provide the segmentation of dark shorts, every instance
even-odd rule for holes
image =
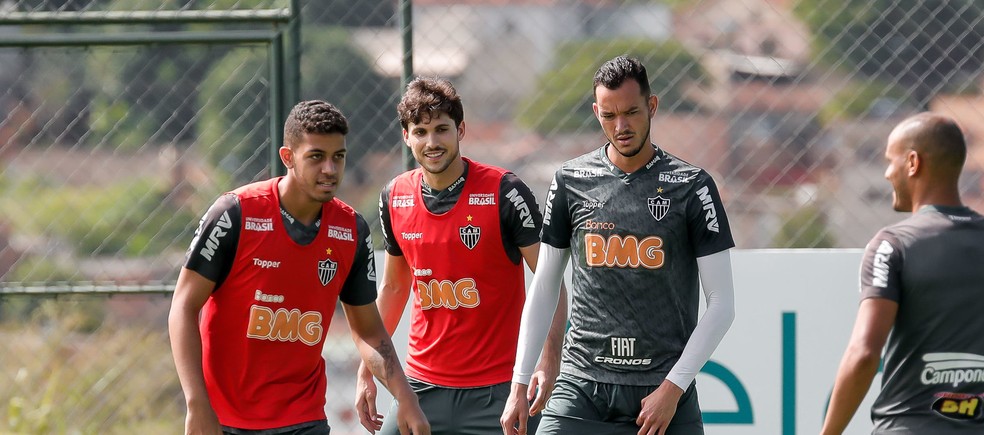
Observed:
[[[640,428],[635,422],[641,410],[641,400],[656,390],[657,386],[636,386],[601,383],[579,378],[565,374],[561,374],[544,412],[536,435],[564,434],[607,435],[636,435]],[[667,430],[666,435],[704,435],[703,427],[695,385],[691,384],[681,397],[677,410]]]
[[[460,389],[436,386],[408,379],[411,387],[417,394],[420,405],[431,426],[432,435],[448,434],[475,435],[501,435],[502,431],[499,421],[510,392],[510,382],[484,387]],[[397,405],[394,401],[379,433],[383,435],[398,435],[399,431],[396,423]],[[529,420],[530,434],[536,429],[537,416]]]
[[[239,429],[223,426],[223,434],[230,435],[329,435],[330,429],[326,419],[318,421],[313,421],[276,429],[258,430],[251,430]]]

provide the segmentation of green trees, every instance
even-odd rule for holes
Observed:
[[[400,143],[400,130],[395,109],[400,97],[398,79],[384,77],[375,72],[370,64],[351,42],[349,30],[341,27],[326,27],[314,28],[310,26],[305,29],[301,70],[303,80],[301,90],[301,99],[323,99],[335,104],[346,116],[350,124],[350,132],[347,138],[349,168],[355,168],[358,161],[371,151],[392,150]]]
[[[570,42],[561,46],[554,56],[554,69],[541,76],[537,92],[521,105],[516,116],[518,124],[544,134],[576,131],[584,127],[592,118],[592,85],[594,73],[603,62],[622,54],[638,57],[647,67],[653,94],[660,97],[660,110],[681,111],[694,110],[697,105],[684,96],[684,89],[689,83],[706,81],[706,75],[693,56],[681,45],[673,41],[659,42],[648,40],[590,40]]]
[[[337,27],[309,27],[305,28],[303,43],[301,99],[325,99],[340,108],[350,121],[350,132],[347,138],[350,163],[354,163],[371,150],[392,148],[399,140],[399,130],[394,110],[398,96],[396,81],[379,76],[351,43],[349,30]],[[201,85],[199,105],[202,109],[200,142],[208,149],[207,159],[232,175],[239,181],[249,181],[265,171],[269,163],[268,118],[269,84],[266,80],[267,74],[266,57],[252,50],[238,49],[226,54],[205,77]],[[287,110],[297,102],[287,102]]]

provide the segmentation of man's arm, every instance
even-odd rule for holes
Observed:
[[[528,388],[527,399],[533,401],[529,412],[531,416],[541,412],[554,387],[560,368],[560,357],[567,320],[567,289],[561,281],[559,298],[540,358]],[[520,248],[522,255],[531,271],[535,273],[540,244],[536,243],[532,245]]]
[[[342,303],[343,308],[351,330],[354,341],[368,369],[379,379],[390,392],[399,405],[398,412],[396,417],[401,434],[430,434],[430,427],[419,405],[417,397],[409,386],[390,337],[374,304],[355,306]]]
[[[174,292],[168,318],[169,333],[173,357],[182,389],[186,398],[187,410],[185,429],[186,433],[206,433],[221,434],[218,420],[210,403],[204,381],[202,355],[202,343],[199,328],[199,312],[213,291],[215,283],[190,269],[181,268]]]
[[[393,255],[387,252],[384,255],[384,263],[379,294],[376,304],[389,337],[394,332],[400,321],[408,300],[410,290],[411,270],[404,256]],[[376,407],[376,399],[377,395],[376,386],[372,378],[373,374],[364,360],[359,366],[357,375],[356,398],[356,408],[363,426],[371,432],[380,429],[382,424],[381,417]]]
[[[825,435],[841,434],[848,424],[865,396],[876,373],[880,362],[882,349],[894,324],[898,309],[898,303],[889,299],[881,298],[868,298],[861,301],[852,335],[839,367],[827,412],[821,433]]]
[[[376,302],[385,327],[390,335],[395,331],[401,319],[409,298],[412,275],[411,269],[405,257],[390,254],[385,252],[382,279],[380,286],[379,297]]]
[[[686,390],[717,347],[732,324],[735,317],[735,299],[730,250],[725,250],[717,253],[697,258],[699,273],[706,305],[706,309],[677,362],[671,369],[666,378],[682,390]]]
[[[735,301],[730,251],[728,249],[712,254],[697,258],[698,268],[706,304],[706,309],[686,345],[680,357],[671,369],[664,382],[651,394],[643,399],[642,409],[636,422],[641,428],[641,433],[646,433],[651,428],[662,430],[670,423],[675,413],[679,400],[718,345],[732,324],[735,316]]]
[[[553,319],[560,299],[560,287],[566,262],[569,256],[569,249],[561,249],[545,244],[541,244],[537,260],[537,269],[534,274],[522,315],[512,387],[500,421],[504,435],[526,435],[526,422],[529,415],[528,386],[533,373],[537,355],[542,351],[544,342]]]

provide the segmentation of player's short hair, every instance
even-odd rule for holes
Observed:
[[[320,100],[309,100],[297,103],[290,112],[285,122],[284,131],[284,139],[286,147],[291,148],[301,140],[303,134],[314,134],[325,135],[335,133],[345,135],[349,132],[348,121],[339,109],[330,103]]]
[[[933,163],[942,168],[959,173],[966,160],[967,148],[964,134],[955,120],[949,117],[929,112],[924,112],[908,118],[905,122],[915,122],[917,126],[910,130],[910,139],[911,147],[919,152],[927,153],[932,156]]]
[[[451,83],[447,79],[428,77],[417,77],[407,85],[406,91],[397,107],[397,111],[402,128],[406,130],[410,123],[420,123],[425,117],[429,119],[438,116],[442,113],[446,113],[454,122],[457,128],[463,120],[463,107],[460,97]]]
[[[651,95],[651,89],[646,69],[644,65],[637,59],[622,55],[608,61],[599,68],[594,76],[593,85],[593,93],[599,85],[611,90],[617,89],[628,79],[635,80],[639,85],[642,95],[648,97]]]

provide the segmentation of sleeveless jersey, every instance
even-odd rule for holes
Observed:
[[[897,315],[885,350],[882,389],[871,409],[875,434],[984,434],[984,323],[981,316],[984,304],[984,217],[965,207],[925,206],[906,220],[881,230],[867,246],[860,275],[862,298],[875,297],[890,299],[898,303]]]
[[[325,333],[330,323],[339,293],[352,267],[357,246],[355,211],[337,198],[323,205],[321,230],[313,242],[304,246],[299,245],[288,236],[282,222],[277,188],[278,178],[243,186],[234,191],[241,203],[242,215],[238,247],[232,269],[224,283],[215,290],[203,307],[200,327],[203,344],[203,369],[211,403],[222,425],[245,429],[262,429],[282,427],[309,421],[325,419],[326,372],[322,352]]]
[[[557,173],[548,192],[544,215],[542,242],[561,249],[571,248],[573,274],[570,325],[562,356],[562,372],[598,382],[627,385],[658,385],[680,357],[697,323],[699,300],[699,280],[696,258],[732,248],[734,244],[725,211],[713,179],[703,170],[658,149],[650,163],[630,174],[624,173],[611,162],[602,147],[565,163]]]
[[[412,271],[412,303],[407,364],[407,376],[435,385],[464,388],[486,386],[511,380],[521,313],[525,297],[523,266],[512,263],[505,253],[499,223],[500,182],[505,170],[468,160],[469,170],[458,203],[447,213],[433,214],[424,207],[421,195],[422,170],[418,169],[401,174],[394,181],[388,206],[394,235]]]

